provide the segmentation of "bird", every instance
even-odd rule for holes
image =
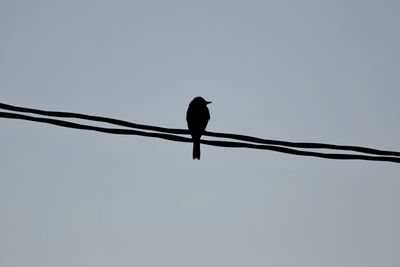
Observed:
[[[213,102],[207,101],[203,97],[198,96],[193,99],[190,103],[188,107],[186,115],[186,119],[189,131],[192,137],[193,145],[193,160],[196,159],[200,160],[200,139],[203,134],[210,119],[209,111],[207,105]]]

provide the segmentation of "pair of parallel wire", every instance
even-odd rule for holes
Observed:
[[[0,103],[0,109],[13,112],[0,112],[0,118],[16,119],[50,124],[75,129],[95,131],[104,133],[124,135],[134,135],[157,138],[173,141],[182,142],[192,142],[192,139],[183,135],[190,135],[188,129],[178,129],[139,124],[111,118],[68,112],[50,111],[21,107]],[[375,149],[366,147],[304,142],[294,142],[264,139],[250,136],[236,134],[212,132],[206,131],[203,136],[225,139],[236,140],[234,141],[210,140],[201,140],[202,144],[221,147],[258,149],[268,150],[295,155],[316,157],[329,159],[346,160],[357,160],[380,161],[400,163],[400,152]],[[96,126],[56,119],[54,118],[75,119],[106,123],[113,125],[121,126],[124,128],[113,128]],[[349,153],[339,153],[335,152],[329,153],[312,151],[322,149],[351,152]],[[40,117],[29,115],[25,113],[40,115]]]

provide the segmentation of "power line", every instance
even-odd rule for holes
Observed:
[[[240,142],[209,140],[200,140],[203,144],[221,147],[245,148],[269,150],[279,152],[296,155],[318,157],[332,159],[355,160],[386,161],[391,162],[400,163],[400,152],[380,150],[370,148],[355,146],[348,146],[317,143],[306,143],[271,140],[254,137],[235,134],[224,133],[206,132],[205,136],[225,138],[237,140],[246,142]],[[48,111],[8,105],[0,102],[0,108],[17,112],[37,114],[52,117],[72,118],[109,123],[115,125],[127,127],[132,129],[118,128],[108,128],[82,124],[56,119],[30,116],[16,113],[4,112],[0,112],[0,117],[11,119],[17,119],[45,123],[70,128],[95,131],[104,133],[126,135],[135,135],[158,138],[172,141],[183,142],[192,142],[191,138],[183,137],[178,135],[187,135],[190,133],[185,129],[174,129],[140,124],[109,118],[68,112]],[[365,153],[370,155],[360,154],[322,153],[321,152],[298,150],[289,147],[311,149],[330,149],[350,151]],[[132,130],[135,129],[148,130],[146,131]]]
[[[211,132],[207,131],[202,135],[205,136],[232,139],[242,141],[261,144],[282,146],[309,149],[328,149],[352,151],[375,155],[392,156],[400,157],[400,152],[380,150],[371,148],[356,146],[339,145],[319,143],[301,142],[294,142],[275,140],[264,139],[250,136],[235,134]],[[178,134],[185,135],[189,135],[189,131],[186,129],[181,129],[167,128],[155,126],[139,124],[121,120],[98,116],[95,116],[77,113],[68,112],[50,111],[14,106],[2,103],[0,103],[0,109],[2,109],[19,112],[36,114],[41,115],[54,117],[82,119],[86,120],[109,123],[115,125],[138,129],[154,131],[164,133]]]
[[[185,129],[176,129],[160,127],[148,125],[139,124],[121,120],[99,116],[95,116],[77,113],[69,112],[49,111],[29,108],[9,105],[8,104],[0,103],[0,109],[8,110],[18,112],[29,113],[47,116],[53,117],[68,118],[80,119],[107,123],[130,128],[134,128],[138,129],[147,130],[165,133],[178,134],[189,134],[189,131]]]

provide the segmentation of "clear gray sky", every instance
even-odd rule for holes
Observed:
[[[166,127],[184,128],[186,107],[192,98],[199,95],[211,101],[209,130],[250,135],[272,139],[356,145],[400,151],[399,101],[400,97],[400,2],[395,0],[371,1],[118,1],[56,1],[0,0],[0,102],[29,107],[99,115]],[[400,165],[392,163],[324,160],[263,151],[202,146],[202,161],[191,160],[191,145],[135,136],[117,136],[76,130],[29,122],[0,119],[0,265],[6,267],[142,266],[231,266],[364,266],[400,266]]]

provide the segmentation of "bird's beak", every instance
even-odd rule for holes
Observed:
[[[213,103],[210,101],[206,101],[206,103],[207,105]]]

